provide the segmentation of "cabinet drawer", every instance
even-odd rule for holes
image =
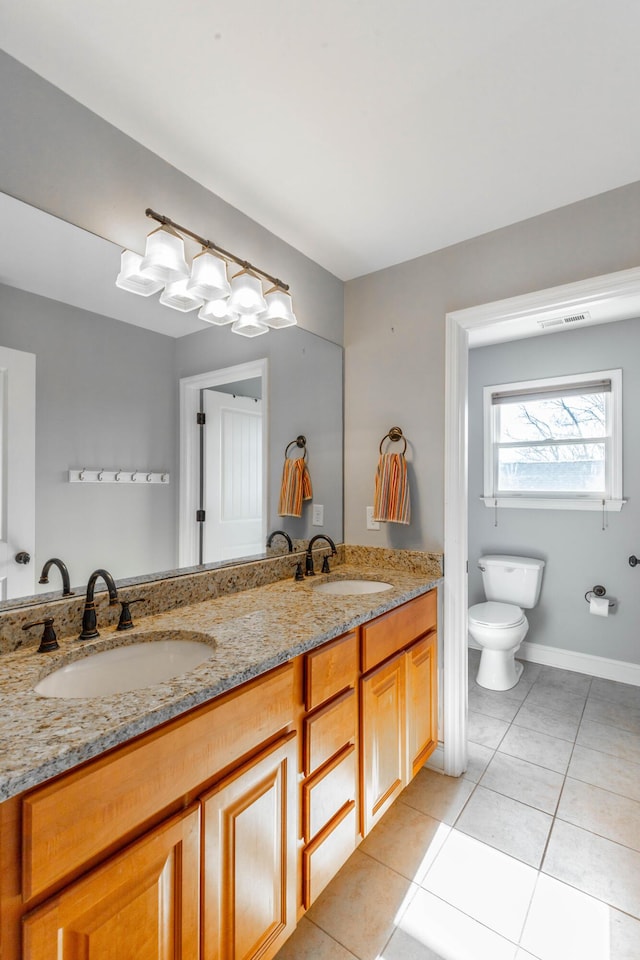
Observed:
[[[349,686],[353,686],[357,677],[358,665],[357,639],[354,631],[305,655],[305,707],[307,711],[312,710]]]
[[[357,783],[356,747],[352,744],[315,775],[307,780],[303,786],[303,837],[306,843],[326,826],[347,803],[356,799]]]
[[[357,701],[355,689],[351,689],[312,715],[305,718],[303,722],[304,764],[304,773],[307,777],[338,752],[344,746],[355,741],[357,721]]]
[[[293,721],[293,664],[286,664],[253,682],[134,741],[88,765],[26,795],[23,801],[23,898],[27,900],[69,876],[79,873],[119,846],[122,840],[132,838],[163,811],[200,786]]]
[[[356,806],[353,802],[348,804],[328,826],[303,850],[303,903],[306,910],[313,902],[355,849],[357,835]]]
[[[437,617],[437,592],[435,589],[362,626],[362,672],[366,672],[409,644],[414,640],[436,627]]]

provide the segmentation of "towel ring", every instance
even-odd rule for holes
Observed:
[[[287,458],[288,454],[290,448],[295,445],[303,450],[303,457],[306,461],[307,456],[306,441],[306,437],[303,435],[299,435],[295,440],[290,442],[287,446],[285,450],[285,459]]]
[[[403,434],[402,429],[394,426],[389,431],[382,439],[380,443],[379,450],[380,454],[382,454],[382,446],[386,439],[396,442],[402,439],[404,442],[404,447],[402,453],[404,455],[407,449],[407,442],[406,438]]]

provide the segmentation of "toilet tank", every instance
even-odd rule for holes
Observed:
[[[482,556],[478,561],[478,565],[482,572],[485,595],[487,600],[500,601],[513,604],[526,609],[534,607],[538,601],[545,562],[540,559],[499,555]]]

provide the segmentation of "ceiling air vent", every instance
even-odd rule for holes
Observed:
[[[537,321],[539,326],[544,329],[554,327],[568,326],[577,323],[583,322],[590,319],[590,315],[587,311],[583,313],[554,318],[546,320],[541,320]]]

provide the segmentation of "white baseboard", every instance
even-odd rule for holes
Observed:
[[[604,679],[608,679],[633,685],[640,686],[640,664],[617,660],[541,644],[524,641],[518,651],[517,658],[523,660],[577,672]],[[469,648],[480,650],[480,646],[469,639]]]

